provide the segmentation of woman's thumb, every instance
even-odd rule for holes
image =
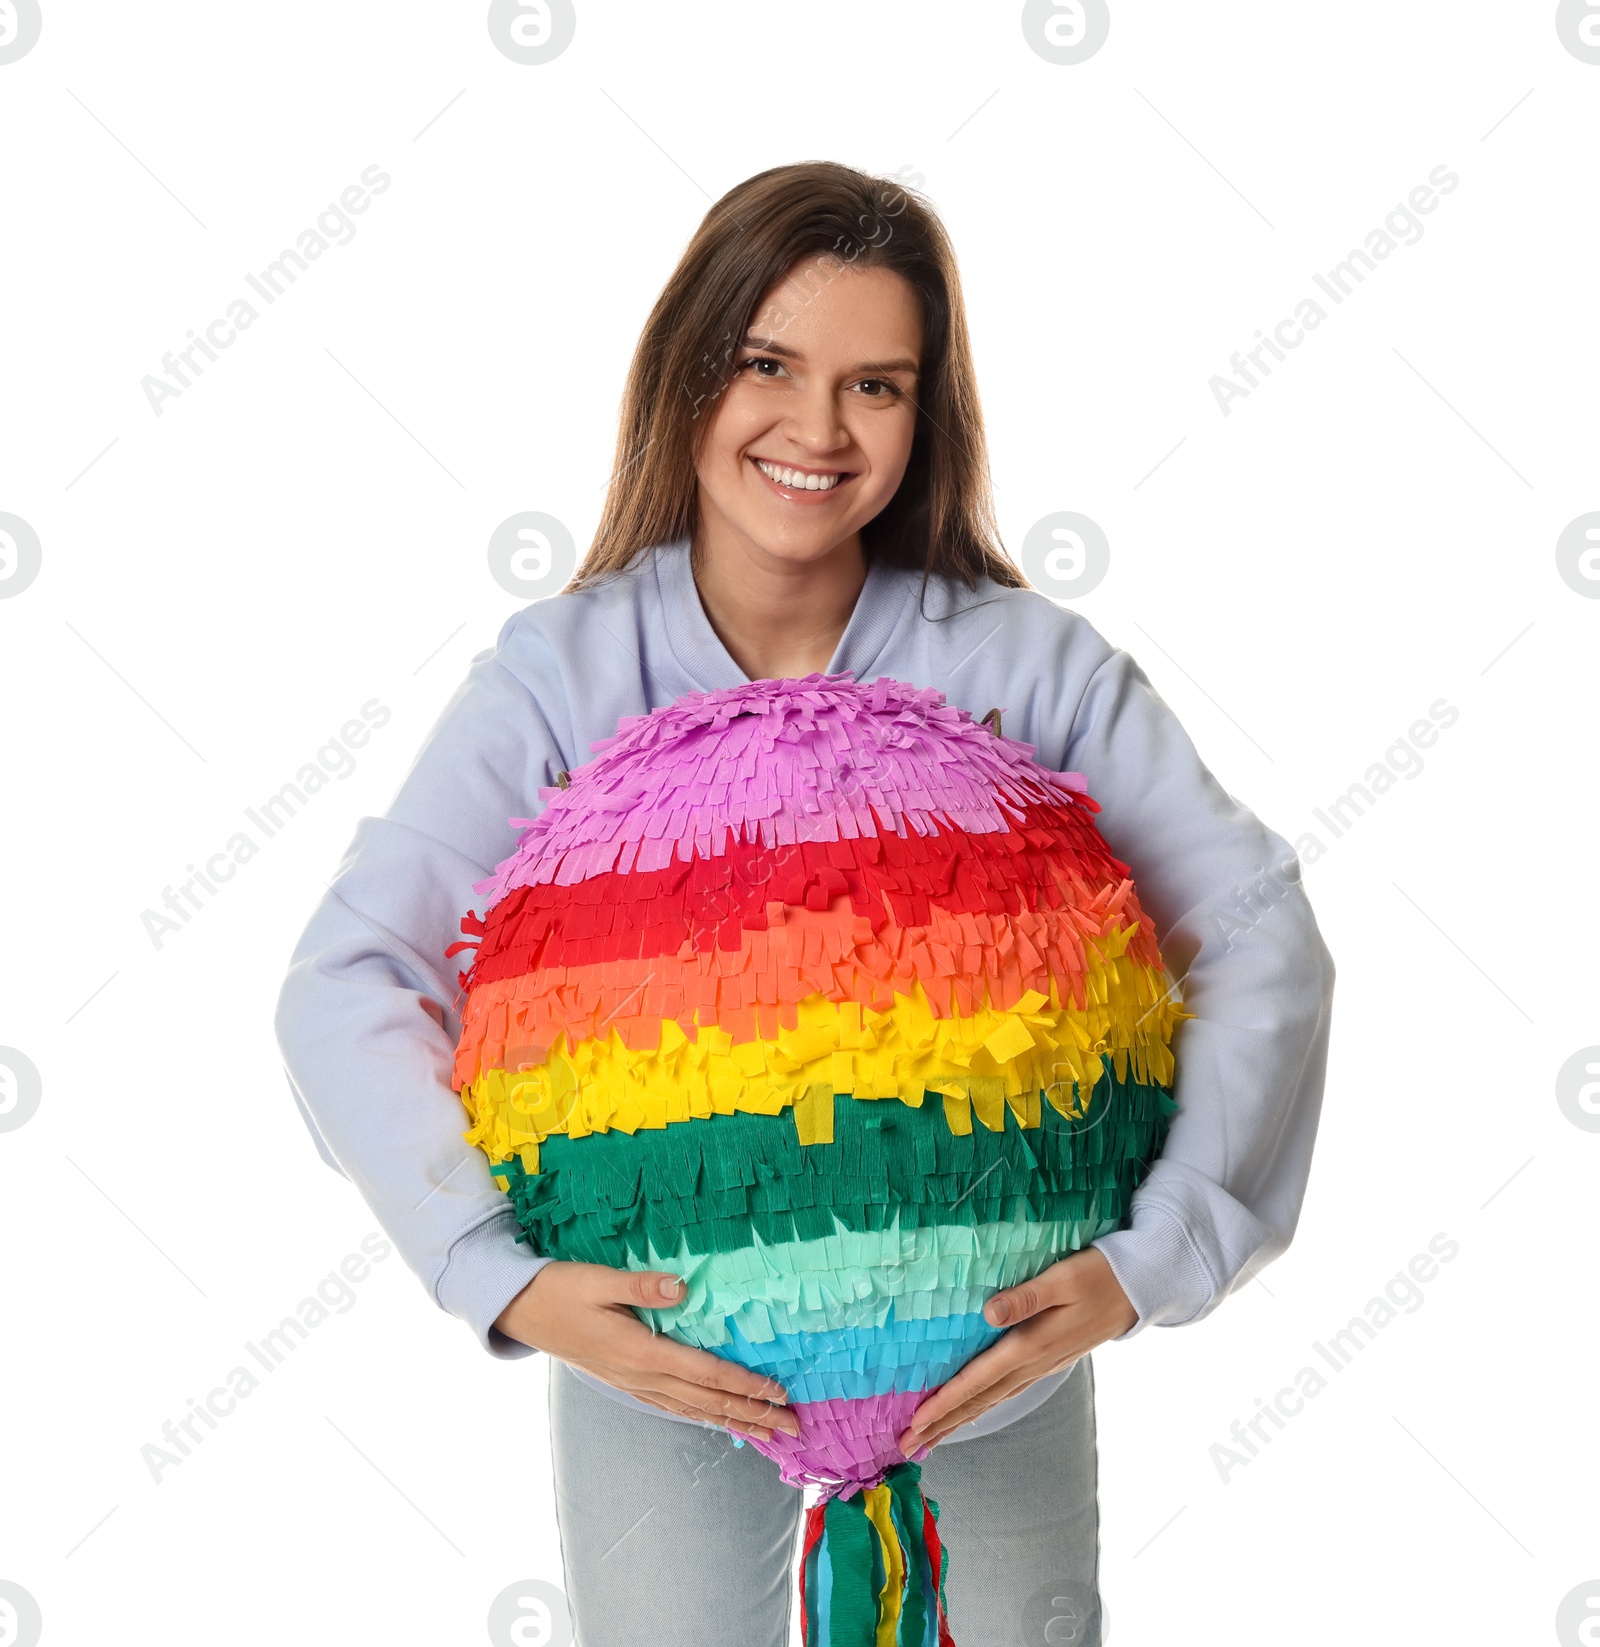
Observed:
[[[1032,1316],[1039,1308],[1040,1300],[1037,1288],[1026,1285],[994,1294],[984,1308],[984,1315],[989,1324],[997,1327],[1010,1325]]]
[[[656,1308],[682,1302],[686,1295],[686,1285],[680,1276],[669,1272],[644,1271],[630,1273],[627,1279],[629,1301],[642,1307]]]

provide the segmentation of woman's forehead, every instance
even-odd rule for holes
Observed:
[[[747,330],[746,345],[799,356],[835,344],[871,341],[873,354],[915,361],[920,354],[923,327],[920,298],[911,283],[894,271],[882,266],[859,268],[824,252],[800,260],[776,282],[759,304]]]

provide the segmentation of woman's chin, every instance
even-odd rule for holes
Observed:
[[[811,565],[826,559],[843,541],[854,536],[855,528],[846,520],[827,522],[775,521],[764,515],[739,523],[743,536],[757,549],[774,560],[791,562],[797,565]]]

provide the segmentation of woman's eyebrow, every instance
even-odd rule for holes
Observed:
[[[742,347],[790,359],[802,359],[800,352],[781,345],[767,337],[760,337],[754,333],[747,333],[742,342]]]
[[[873,372],[885,374],[898,371],[915,374],[920,370],[917,360],[901,357],[889,360],[860,362],[850,370],[857,372]],[[752,332],[743,339],[742,347],[760,352],[794,360],[804,360],[802,352],[781,345],[769,338],[761,338]]]

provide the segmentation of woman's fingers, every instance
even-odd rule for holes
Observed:
[[[629,1391],[642,1401],[661,1410],[764,1441],[771,1442],[773,1433],[770,1428],[759,1423],[724,1418],[703,1408],[687,1404],[661,1392],[644,1389]]]
[[[983,1312],[992,1325],[1013,1324],[1003,1337],[964,1366],[920,1406],[898,1443],[906,1454],[936,1443],[951,1431],[1040,1375],[1021,1376],[1021,1368],[1037,1354],[1037,1329],[1029,1326],[1042,1310],[1051,1309],[1065,1266],[1059,1263],[1028,1282],[993,1295]]]
[[[766,1398],[768,1389],[781,1395],[781,1388],[744,1368],[706,1352],[649,1333],[642,1323],[633,1322],[620,1342],[614,1341],[601,1357],[592,1359],[589,1370],[609,1383],[644,1397],[664,1393],[706,1421],[724,1425],[731,1419],[797,1436],[799,1427],[797,1418],[783,1402]]]
[[[586,1371],[645,1402],[700,1421],[770,1440],[774,1429],[780,1428],[790,1436],[798,1433],[798,1419],[785,1408],[715,1390],[679,1379],[665,1373],[593,1363],[585,1364]]]
[[[640,1391],[635,1393],[639,1399],[664,1411],[724,1429],[730,1432],[770,1443],[774,1434],[769,1428],[753,1423],[745,1423],[728,1419],[719,1420],[717,1416],[696,1408],[688,1407],[661,1396],[653,1396],[650,1392]]]
[[[637,1307],[660,1309],[682,1302],[686,1294],[686,1284],[681,1276],[665,1271],[634,1271],[614,1269],[603,1266],[587,1266],[594,1274],[593,1281],[607,1296],[607,1301],[624,1303]]]
[[[944,1427],[948,1415],[983,1395],[998,1382],[1012,1375],[1026,1358],[1026,1345],[1021,1337],[1008,1334],[969,1362],[919,1406],[901,1440],[902,1450],[908,1452],[927,1443],[933,1429]]]
[[[779,1383],[727,1359],[653,1331],[643,1322],[636,1323],[641,1332],[648,1335],[653,1345],[649,1363],[688,1382],[765,1401],[787,1402],[787,1393]],[[681,1279],[668,1272],[611,1272],[607,1272],[620,1281],[621,1300],[634,1307],[663,1308],[661,1293],[670,1288],[681,1302]]]
[[[774,1431],[759,1425],[744,1424],[730,1420],[722,1426],[733,1433],[769,1443],[773,1440]]]
[[[1093,1341],[1101,1342],[1126,1330],[1137,1320],[1137,1312],[1101,1251],[1091,1246],[1062,1258],[1029,1281],[994,1294],[985,1306],[984,1315],[991,1326],[1014,1326],[1060,1305],[1104,1325]]]
[[[780,1385],[733,1362],[656,1333],[641,1321],[639,1325],[660,1347],[660,1352],[671,1357],[664,1365],[681,1377],[744,1393],[782,1401],[788,1398]],[[612,1301],[636,1308],[660,1309],[682,1301],[684,1282],[671,1272],[643,1271],[601,1271],[608,1280]]]
[[[1006,1326],[1018,1323],[1033,1316],[1046,1304],[1045,1291],[1038,1278],[994,1294],[984,1307],[984,1316],[991,1326]]]
[[[732,1420],[769,1435],[775,1429],[798,1435],[798,1420],[786,1409],[787,1394],[780,1384],[730,1360],[679,1342],[653,1329],[633,1312],[638,1309],[663,1309],[683,1300],[685,1284],[680,1277],[666,1271],[627,1271],[584,1264],[580,1281],[603,1325],[582,1358],[594,1375],[645,1400],[666,1395],[687,1415],[725,1426]]]
[[[920,1433],[916,1446],[934,1446],[956,1430],[1011,1396],[1030,1386],[1042,1375],[1036,1372],[1019,1369],[935,1420],[930,1428]]]
[[[667,1394],[679,1401],[697,1408],[714,1422],[723,1423],[730,1419],[768,1429],[778,1429],[792,1436],[799,1435],[798,1417],[785,1406],[769,1403],[761,1399],[734,1393],[693,1380],[684,1380],[667,1371],[646,1372],[642,1375],[648,1388]]]
[[[1028,1281],[993,1294],[983,1313],[991,1326],[1013,1326],[1032,1318],[1048,1308],[1075,1301],[1084,1281],[1085,1263],[1094,1260],[1105,1262],[1098,1249],[1086,1249],[1059,1260]]]
[[[725,1358],[659,1335],[656,1352],[651,1363],[662,1371],[690,1383],[763,1402],[787,1403],[787,1392],[777,1382]]]

